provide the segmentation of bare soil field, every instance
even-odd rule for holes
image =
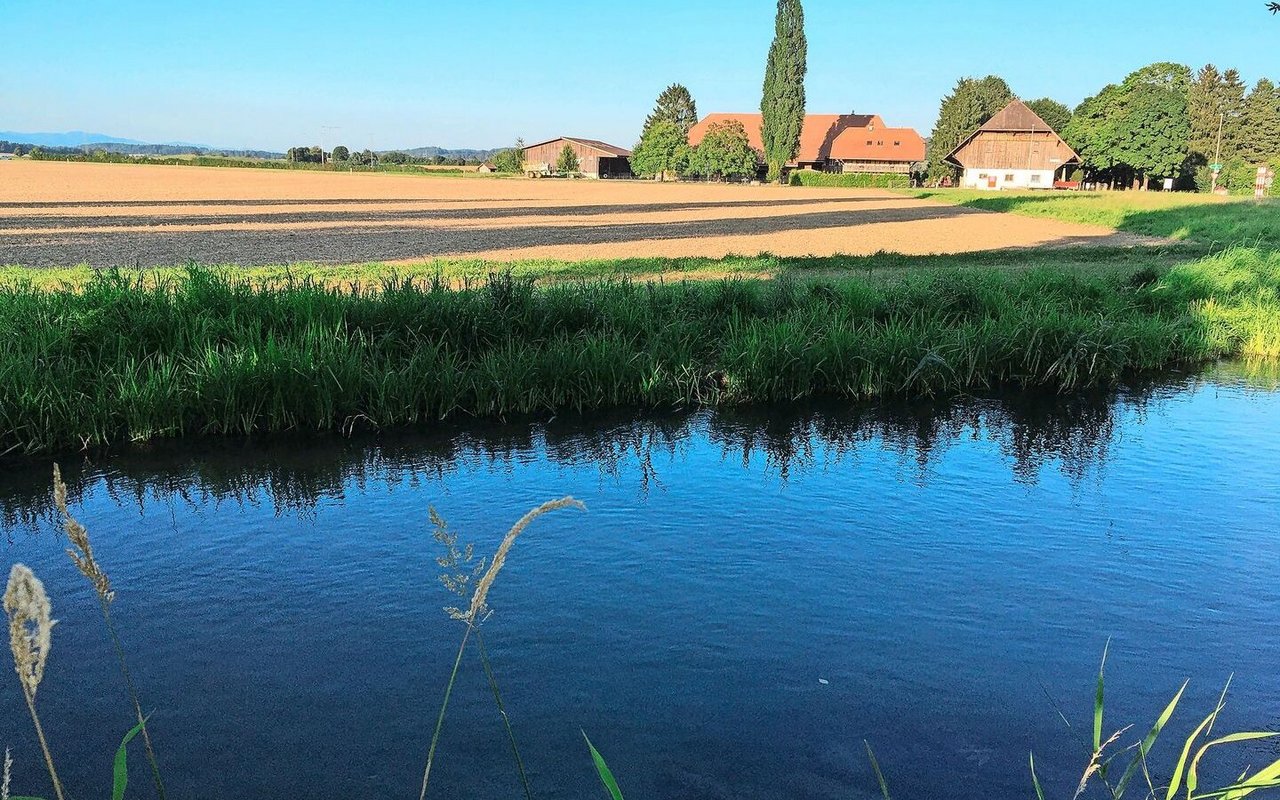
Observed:
[[[1032,247],[1127,246],[1167,242],[1095,226],[977,210],[873,190],[609,181],[487,179],[194,167],[15,161],[0,162],[0,264],[34,266],[156,266],[188,263],[259,265],[294,263],[419,262],[443,258],[495,260],[553,259],[560,260],[772,254],[783,256],[861,255],[884,251],[921,255]]]

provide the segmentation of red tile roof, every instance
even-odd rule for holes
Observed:
[[[811,163],[829,160],[859,160],[893,162],[912,162],[923,161],[925,157],[925,141],[913,128],[888,128],[878,115],[815,115],[806,115],[801,137],[801,145],[796,163]],[[718,113],[709,115],[695,125],[689,135],[689,143],[695,146],[700,143],[712,124],[734,120],[741,122],[745,128],[752,148],[763,150],[761,131],[762,119],[761,114],[732,114]]]

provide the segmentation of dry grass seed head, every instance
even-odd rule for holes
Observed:
[[[102,602],[109,604],[115,598],[108,577],[96,562],[86,528],[70,515],[67,504],[67,488],[61,477],[59,466],[55,463],[53,469],[53,481],[55,506],[61,516],[66,534],[73,547],[66,550],[80,572],[90,581]]]
[[[545,503],[524,515],[508,532],[497,549],[487,570],[477,582],[469,608],[466,612],[451,610],[451,616],[475,625],[485,616],[488,610],[486,599],[497,575],[501,570],[516,539],[534,520],[547,513],[570,507],[586,511],[586,505],[570,496]]]
[[[5,752],[3,768],[3,778],[0,782],[0,800],[10,800],[10,790],[12,763],[10,749],[6,747]]]
[[[16,564],[12,567],[3,601],[5,611],[9,619],[11,646],[17,673],[28,696],[33,699],[43,676],[51,644],[51,631],[54,624],[49,600],[42,583],[26,565]]]

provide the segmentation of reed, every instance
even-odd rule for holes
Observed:
[[[19,563],[12,566],[3,600],[4,609],[9,620],[11,652],[26,702],[56,796],[60,800],[64,800],[64,793],[35,703],[38,687],[42,681],[52,641],[52,629],[55,623],[47,594],[42,583],[27,566]]]
[[[479,643],[483,667],[511,745],[520,780],[527,800],[531,800],[532,792],[514,734],[484,645],[480,626],[490,613],[487,598],[497,576],[503,568],[516,540],[537,518],[552,512],[568,508],[587,509],[584,504],[571,496],[544,503],[526,513],[508,531],[485,569],[483,561],[473,565],[474,549],[471,545],[459,550],[456,534],[450,532],[446,523],[431,508],[430,519],[435,530],[433,536],[446,549],[436,562],[447,571],[439,577],[448,590],[464,598],[468,587],[474,587],[465,611],[457,608],[445,608],[451,618],[463,622],[465,626],[459,647],[446,686],[428,751],[421,785],[420,800],[425,800],[431,772],[452,693],[467,645],[474,631]],[[469,573],[458,570],[470,569]]]
[[[1109,385],[1133,374],[1236,356],[1266,357],[1280,353],[1280,254],[1243,248],[1163,270],[1122,271],[942,269],[900,273],[893,282],[857,277],[654,284],[621,280],[547,285],[500,274],[459,289],[444,281],[389,280],[375,290],[325,286],[309,279],[256,285],[198,268],[157,282],[109,271],[74,289],[0,288],[0,329],[13,332],[0,343],[0,451],[33,452],[187,435],[242,435],[272,431],[335,431],[423,424],[458,415],[501,417],[625,407],[786,402],[820,396],[852,399],[936,396],[1029,386],[1058,392]]]
[[[152,777],[160,800],[165,800],[166,795],[153,745],[149,733],[136,686],[129,669],[123,646],[111,613],[111,605],[115,597],[108,577],[99,565],[93,552],[87,529],[70,514],[67,503],[67,486],[62,480],[60,468],[55,462],[53,469],[53,488],[54,504],[63,523],[64,530],[72,546],[66,552],[78,569],[92,585],[98,598],[103,619],[113,645],[119,667],[136,716],[137,728],[143,737],[144,747],[152,772]]]

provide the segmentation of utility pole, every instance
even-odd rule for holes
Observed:
[[[1216,192],[1219,177],[1223,166],[1221,162],[1221,155],[1222,137],[1225,118],[1225,112],[1220,112],[1220,123],[1218,131],[1215,159],[1212,165],[1213,174],[1211,191]]]

